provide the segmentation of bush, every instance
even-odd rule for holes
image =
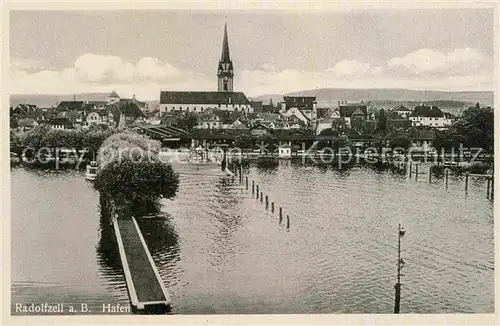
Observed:
[[[100,193],[113,201],[118,210],[120,215],[142,215],[159,211],[159,198],[174,198],[179,188],[179,177],[170,164],[165,163],[159,160],[157,154],[160,146],[158,142],[150,140],[134,132],[123,132],[111,136],[104,141],[99,151],[98,161],[100,168],[94,186]]]

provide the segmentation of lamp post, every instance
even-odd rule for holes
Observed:
[[[398,262],[397,267],[398,265],[397,274],[397,282],[395,285],[395,300],[394,313],[399,315],[400,309],[401,287],[401,282],[400,284],[401,275],[402,277],[401,271],[404,266],[405,262],[404,261],[401,257],[401,239],[405,234],[406,231],[401,226],[401,224],[399,224],[398,233]]]

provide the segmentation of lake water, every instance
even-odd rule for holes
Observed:
[[[198,173],[182,173],[178,198],[163,201],[165,217],[138,221],[173,302],[173,312],[179,314],[302,313],[393,313],[397,267],[397,231],[399,222],[408,230],[402,241],[402,255],[407,265],[403,268],[401,313],[494,313],[494,255],[493,202],[486,198],[486,181],[470,178],[468,194],[464,190],[464,179],[451,176],[447,190],[442,178],[434,178],[429,185],[427,174],[421,174],[418,181],[389,171],[380,172],[364,166],[341,170],[330,167],[304,166],[283,160],[277,167],[264,167],[253,164],[244,171],[250,182],[249,191],[236,180]],[[103,303],[129,303],[126,288],[112,233],[100,220],[98,194],[80,171],[44,172],[15,168],[11,172],[12,313],[16,303],[43,303],[88,304],[93,313],[98,313]],[[251,195],[251,180],[260,185],[260,189],[276,206],[274,214]],[[282,205],[285,221],[279,225],[278,210]],[[286,229],[286,214],[290,216],[290,231]]]

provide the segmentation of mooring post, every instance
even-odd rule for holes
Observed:
[[[256,199],[260,198],[259,197],[259,185],[256,185]]]
[[[491,199],[495,198],[494,197],[494,176],[492,173],[491,182],[491,190],[490,195],[491,193]]]
[[[248,190],[248,177],[245,178],[246,190]]]
[[[266,209],[268,209],[268,203],[269,205],[268,199],[268,195],[265,196],[265,201]]]
[[[418,166],[418,162],[415,167],[416,167],[415,170],[415,176],[416,180],[414,181],[418,181],[418,171],[419,173]]]
[[[465,181],[465,192],[469,191],[468,190],[468,186],[469,172],[466,172]]]
[[[260,201],[262,204],[263,200],[263,194],[261,190],[260,195]]]
[[[255,182],[256,181],[252,180],[252,197],[254,195],[255,191]]]
[[[409,177],[411,180],[412,172],[412,161],[410,161],[409,168]]]
[[[279,214],[280,222],[281,224],[282,216],[282,207],[280,206],[279,210]]]
[[[290,228],[290,219],[288,213],[287,216],[287,225],[286,226],[289,231]]]
[[[432,179],[432,166],[430,166],[429,169],[429,183],[431,183]]]
[[[401,279],[402,273],[401,275],[402,267],[403,269],[405,263],[403,259],[401,257],[401,239],[405,234],[406,231],[401,226],[401,224],[399,224],[398,231],[398,253],[397,274],[397,282],[394,287],[395,289],[395,300],[394,313],[399,315],[400,311],[401,287]]]
[[[445,177],[446,182],[445,184],[447,189],[448,185],[448,178],[449,170],[450,169],[446,168],[445,173]]]
[[[271,205],[271,212],[274,213],[274,202],[272,202]]]

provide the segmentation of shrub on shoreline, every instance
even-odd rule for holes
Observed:
[[[160,144],[134,132],[126,131],[111,136],[104,141],[99,151],[98,161],[100,169],[94,184],[95,188],[114,202],[120,216],[137,215],[144,215],[154,212],[158,212],[160,207],[159,200],[163,198],[171,199],[175,197],[179,188],[179,175],[175,172],[170,164],[162,162],[158,157],[158,151]]]

